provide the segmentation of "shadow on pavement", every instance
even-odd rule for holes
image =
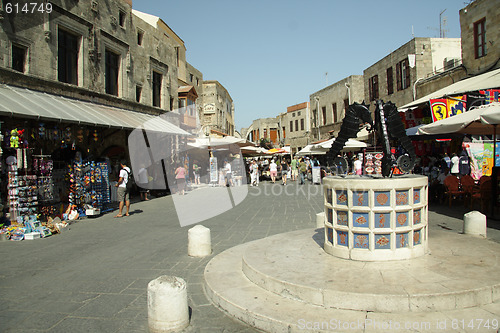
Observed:
[[[324,242],[324,230],[323,228],[319,228],[315,230],[315,233],[312,238],[321,248],[323,248]]]
[[[444,215],[463,220],[464,214],[474,210],[480,211],[478,207],[473,207],[471,210],[468,205],[460,204],[454,204],[450,208],[448,204],[433,203],[431,202],[428,207],[429,212],[433,212],[439,214]],[[500,230],[500,221],[497,215],[495,219],[488,217],[487,220],[487,227],[495,229]],[[482,213],[488,216],[489,214]]]

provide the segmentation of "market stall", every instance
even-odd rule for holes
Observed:
[[[482,176],[492,176],[492,199],[490,209],[491,216],[495,217],[495,208],[498,204],[498,200],[497,196],[498,190],[498,169],[500,166],[500,148],[497,141],[497,128],[500,123],[500,103],[495,102],[468,111],[421,127],[417,130],[420,134],[429,135],[437,134],[458,133],[482,136],[491,136],[493,140],[477,140],[473,142],[464,143],[463,146],[466,150],[471,161],[471,177],[478,179]]]

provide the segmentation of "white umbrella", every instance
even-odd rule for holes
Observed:
[[[487,109],[481,116],[481,122],[485,124],[496,125],[496,124],[500,124],[500,103],[491,103]]]
[[[365,148],[369,146],[365,143],[354,139],[349,139],[346,142],[342,151],[347,151]],[[313,146],[314,149],[325,149],[329,150],[332,146],[334,141],[335,141],[335,138],[333,138],[314,145]]]
[[[327,149],[316,149],[312,147],[315,146],[311,144],[306,146],[302,149],[296,154],[297,156],[316,155],[324,155],[329,150]]]
[[[491,135],[496,133],[496,125],[500,123],[500,103],[492,103],[451,117],[449,117],[421,127],[417,130],[419,134],[426,134],[430,135],[435,134],[460,133],[478,135]]]
[[[266,155],[267,150],[265,148],[252,146],[249,146],[245,147],[241,147],[241,151],[243,155],[252,156],[261,156]]]

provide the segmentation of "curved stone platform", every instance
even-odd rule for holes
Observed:
[[[430,241],[432,248],[432,254],[410,260],[383,262],[368,262],[352,261],[334,257],[324,252],[322,248],[324,234],[322,229],[308,229],[273,236],[238,246],[219,254],[210,261],[205,270],[205,289],[208,297],[218,306],[231,315],[257,328],[270,332],[289,332],[311,330],[318,332],[335,330],[336,320],[364,325],[359,331],[369,331],[369,323],[398,322],[402,325],[406,322],[430,322],[435,326],[439,320],[448,320],[448,330],[453,318],[465,319],[498,319],[500,315],[500,244],[483,239],[444,231],[433,231]],[[356,332],[353,326],[344,331]],[[428,331],[435,331],[438,327],[434,326]],[[367,322],[370,318],[375,321]]]

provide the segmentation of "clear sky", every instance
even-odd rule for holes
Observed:
[[[203,73],[205,80],[217,80],[227,89],[235,105],[235,128],[249,127],[254,119],[270,117],[275,117],[289,106],[308,101],[311,94],[350,75],[362,75],[364,70],[415,37],[439,37],[440,11],[446,19],[445,37],[460,38],[459,10],[471,1],[459,0],[378,0],[254,0],[250,1],[232,0],[196,0],[182,1],[160,0],[133,0],[133,8],[160,17],[184,40],[187,50],[187,61]]]

